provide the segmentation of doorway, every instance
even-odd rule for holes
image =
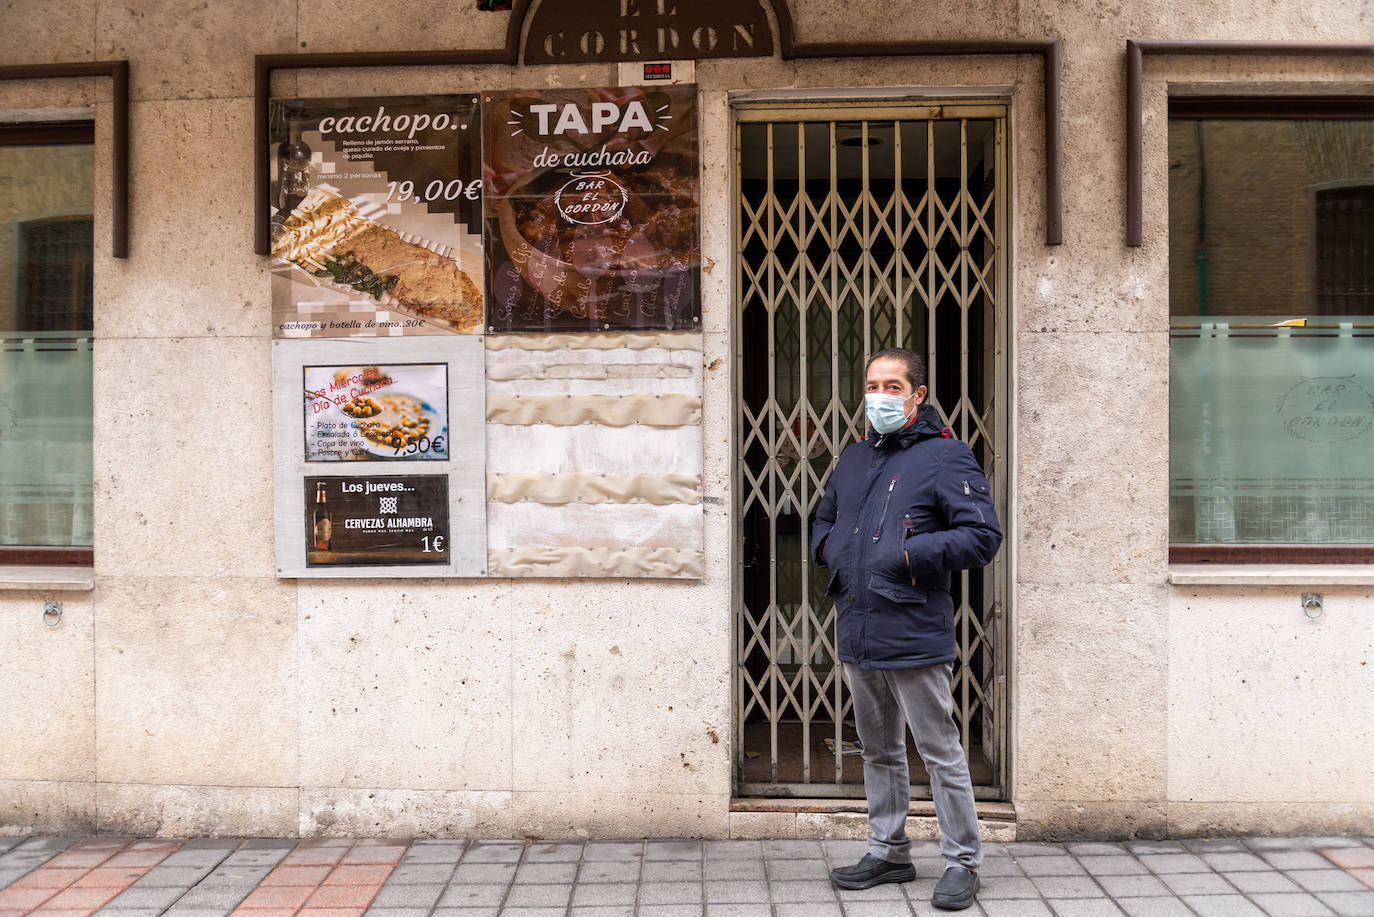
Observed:
[[[869,354],[887,346],[905,346],[927,356],[930,400],[987,472],[1005,529],[1007,516],[1008,429],[1006,107],[997,103],[831,103],[738,106],[734,111],[735,227],[735,426],[734,477],[736,549],[734,604],[735,787],[740,796],[862,797],[862,766],[848,693],[835,654],[835,610],[825,593],[829,576],[810,562],[809,525],[837,456],[864,433],[864,366]],[[979,799],[1005,799],[1007,780],[1006,550],[990,567],[953,577],[958,655],[954,684],[955,712]],[[908,735],[913,797],[929,797],[928,779]]]

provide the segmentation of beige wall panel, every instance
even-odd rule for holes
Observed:
[[[134,63],[129,82],[134,100],[196,99],[253,96],[253,55],[299,51],[295,38],[297,12],[295,5],[274,0],[232,0],[190,6],[176,3],[127,3],[120,0],[98,0],[96,57],[100,59],[127,59]],[[204,164],[219,163],[220,156]]]
[[[512,547],[659,548],[699,551],[702,546],[702,509],[699,503],[658,506],[644,504],[550,505],[523,502],[519,503],[489,503],[487,507],[487,541],[489,550]]]
[[[298,92],[303,96],[397,95],[436,93],[461,93],[512,88],[553,88],[614,86],[618,83],[616,64],[570,65],[513,68],[485,65],[463,66],[303,70],[298,73]],[[357,49],[355,42],[349,50]]]
[[[517,836],[510,813],[512,793],[505,791],[476,791],[375,788],[303,788],[300,792],[300,806],[297,833],[301,836],[438,838]]]
[[[100,340],[94,351],[94,501],[96,566],[102,576],[200,576],[215,581],[224,576],[274,575],[271,424],[269,340],[240,338],[226,340],[194,339]]]
[[[1367,802],[1322,801],[1318,802],[1204,802],[1169,801],[1167,808],[1170,835],[1181,837],[1272,834],[1322,836],[1343,835],[1368,835],[1369,825],[1374,824],[1374,805]]]
[[[519,790],[710,794],[730,794],[730,608],[724,591],[687,585],[599,582],[571,590],[550,590],[546,584],[513,582],[512,645],[520,648],[513,690],[513,786]]]
[[[94,709],[95,682],[91,593],[5,592],[0,602],[0,686],[0,724],[0,780],[39,780],[60,777],[70,781],[95,780]],[[62,617],[54,627],[43,623],[44,600],[59,600],[63,606]]]
[[[0,779],[0,836],[39,835],[76,835],[93,833],[97,829],[96,806],[96,790],[94,782],[74,782],[43,780],[16,780]]]
[[[79,114],[81,109],[91,109],[98,99],[109,98],[110,78],[62,78],[59,79],[0,81],[0,112],[4,112],[6,120],[32,119],[34,110],[54,110],[70,114]],[[4,50],[10,50],[8,43]]]
[[[85,61],[94,60],[97,0],[22,0],[8,4],[3,19],[5,42],[0,54],[0,65]]]
[[[1300,608],[1300,593],[1314,587],[1267,588],[1199,587],[1171,589],[1169,604],[1169,800],[1189,803],[1344,802],[1374,805],[1374,617],[1374,596],[1367,590],[1325,588],[1325,614],[1313,621]]]
[[[1022,334],[1018,336],[1017,465],[1018,578],[1022,584],[1145,583],[1162,581],[1167,544],[1167,338],[1163,335],[1105,334]]]
[[[294,586],[271,578],[102,576],[95,593],[97,614],[95,664],[99,677],[96,706],[97,773],[101,780],[115,783],[209,785],[232,787],[293,786],[297,783],[297,664]]]
[[[981,0],[955,5],[932,4],[926,0],[899,0],[887,3],[876,0],[839,5],[818,0],[790,0],[789,7],[795,24],[796,40],[807,42],[882,42],[898,40],[973,38],[1007,34],[1013,30],[1018,3],[1013,0]]]
[[[1082,46],[1111,46],[1115,39],[1142,37],[1181,37],[1222,40],[1250,37],[1272,40],[1291,39],[1341,41],[1359,40],[1355,36],[1374,34],[1374,12],[1366,5],[1299,5],[1275,4],[1258,7],[1250,0],[1211,0],[1205,3],[1172,3],[1162,6],[1127,5],[1106,6],[1087,0],[1039,0],[1018,4],[1016,17],[1023,35],[1057,35]]]
[[[298,791],[293,787],[236,787],[99,783],[97,787],[100,832],[144,837],[247,836],[291,837],[295,835]],[[244,739],[242,748],[251,747],[251,740]]]
[[[538,472],[551,473],[576,472],[618,474],[634,474],[651,470],[657,473],[697,474],[702,466],[701,427],[655,428],[639,425],[615,428],[585,425],[576,427],[490,425],[486,426],[488,471],[507,473]]]
[[[445,5],[403,4],[383,14],[375,4],[360,0],[299,0],[296,6],[301,51],[315,52],[359,50],[360,32],[365,33],[368,50],[438,50],[503,47],[511,14],[507,12],[478,12],[473,4],[456,7]]]
[[[382,787],[447,790],[508,790],[511,786],[511,682],[520,649],[510,638],[511,599],[499,584],[472,580],[453,581],[304,583],[299,586],[301,784],[305,787]]]
[[[1017,820],[1015,837],[1019,840],[1068,840],[1158,838],[1174,835],[1188,836],[1187,832],[1177,832],[1169,819],[1166,804],[1161,800],[1117,801],[1016,799]]]
[[[130,259],[114,259],[110,254],[107,226],[97,223],[95,254],[96,335],[102,340],[127,337],[268,336],[270,305],[266,259],[253,254],[252,160],[251,155],[252,99],[227,100],[148,102],[131,105],[131,146]],[[232,388],[230,375],[219,376],[218,388]],[[106,214],[104,197],[97,212]],[[105,157],[98,149],[98,169]]]
[[[1043,586],[1022,584],[1016,614],[1016,692],[1010,707],[1014,712],[1015,801],[1160,800],[1165,794],[1167,669],[1164,664],[1167,616],[1165,586]]]

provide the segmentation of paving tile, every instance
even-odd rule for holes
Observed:
[[[286,886],[275,886],[271,887],[260,887],[252,891],[240,905],[240,909],[255,908],[268,908],[272,909],[289,908],[298,908],[303,905],[314,889],[310,887]]]
[[[226,837],[199,837],[188,839],[182,846],[181,851],[206,850],[219,850],[230,852],[240,847],[244,842],[244,838]]]
[[[985,859],[977,871],[981,878],[997,876],[1020,877],[1024,875],[1018,864],[1011,857],[999,856],[992,856]]]
[[[109,906],[115,908],[153,908],[164,909],[169,907],[187,892],[188,886],[153,886],[143,887],[135,886],[127,889],[109,902]]]
[[[1307,836],[1292,839],[1301,842],[1304,846],[1315,848],[1360,847],[1365,845],[1360,838],[1343,836]]]
[[[1183,841],[1185,847],[1189,850],[1196,853],[1239,852],[1246,852],[1250,849],[1239,839],[1194,838]]]
[[[21,868],[6,868],[0,865],[0,888],[4,888],[19,878],[26,874],[28,870]]]
[[[571,898],[572,884],[553,884],[525,885],[515,884],[510,889],[505,901],[505,907],[508,911],[511,907],[553,907],[566,908]]]
[[[373,905],[365,913],[367,917],[429,917],[430,907],[406,908],[380,908]]]
[[[305,908],[353,908],[366,909],[379,890],[378,885],[324,885],[313,891],[305,903]]]
[[[167,911],[161,908],[112,908],[108,906],[97,911],[102,917],[157,917]],[[65,910],[55,909],[50,911],[46,909],[40,909],[32,913],[36,915],[42,915],[42,917],[55,917],[55,915],[88,915],[93,912],[82,910]]]
[[[433,917],[496,917],[500,907],[490,907],[464,908],[438,908],[433,913]]]
[[[231,912],[232,908],[205,907],[195,908],[182,906],[179,902],[171,908],[161,913],[167,917],[225,917]],[[113,917],[119,917],[111,912],[105,911],[101,915],[109,914]]]
[[[835,865],[847,864],[857,862],[868,850],[867,842],[863,840],[827,840],[822,842],[822,848],[826,856]]]
[[[1260,853],[1261,858],[1274,868],[1285,870],[1335,868],[1333,862],[1314,850],[1286,850],[1284,851],[1266,851]]]
[[[1014,857],[1045,856],[1063,856],[1066,852],[1062,845],[1043,842],[1015,842],[1006,844],[1005,848],[1010,855]]]
[[[1019,877],[984,876],[980,874],[980,889],[978,893],[978,899],[1035,898],[1041,897],[1040,892],[1029,878]]]
[[[177,867],[168,867],[164,865],[160,865],[148,871],[135,884],[140,887],[164,887],[179,886],[187,889],[196,884],[213,870],[213,866],[206,866],[194,867],[189,866]]]
[[[12,884],[13,888],[65,888],[84,876],[89,871],[85,868],[63,868],[47,866],[43,866],[29,873]]]
[[[774,902],[774,912],[777,917],[841,917],[842,912],[838,903],[800,903]]]
[[[765,862],[761,857],[757,859],[743,859],[736,861],[716,861],[708,859],[703,863],[703,874],[706,881],[721,880],[764,880],[766,876]],[[824,864],[820,864],[821,871],[825,870]],[[812,863],[816,861],[804,861]]]
[[[274,868],[270,866],[234,866],[224,865],[212,871],[199,885],[258,885]]]
[[[1168,873],[1211,872],[1211,868],[1199,857],[1191,853],[1181,853],[1140,855],[1137,859],[1151,871],[1157,874]]]
[[[645,882],[640,885],[639,901],[641,905],[657,904],[701,903],[703,898],[702,882]]]
[[[1214,873],[1179,873],[1177,874],[1163,874],[1158,877],[1177,895],[1216,895],[1235,894],[1235,889],[1225,879]]]
[[[764,854],[766,858],[824,859],[824,850],[820,841],[801,839],[770,839],[763,842]]]
[[[1331,867],[1318,870],[1293,870],[1286,873],[1288,877],[1305,890],[1312,892],[1328,892],[1361,891],[1363,887],[1359,880],[1353,876],[1331,865]]]
[[[507,863],[481,862],[471,863],[463,862],[454,870],[450,882],[455,885],[468,884],[487,884],[508,883],[514,875],[517,867],[515,863]]]
[[[703,856],[703,842],[694,840],[650,840],[645,844],[644,855],[646,861],[659,860],[701,860]]]
[[[634,906],[589,906],[587,907],[572,907],[569,911],[570,917],[634,917]]]
[[[1017,864],[1026,875],[1034,877],[1039,876],[1057,876],[1084,875],[1085,871],[1078,861],[1066,855],[1042,855],[1036,856],[1017,857]]]
[[[1227,872],[1270,869],[1270,865],[1253,853],[1245,852],[1222,852],[1218,853],[1201,853],[1202,860],[1218,872]]]
[[[656,860],[651,857],[646,857],[641,875],[641,881],[684,882],[700,882],[703,877],[703,865],[701,860]]]
[[[166,851],[155,849],[126,849],[117,853],[104,862],[104,866],[115,867],[129,866],[134,867],[142,866],[151,867],[157,865],[168,855]]]
[[[261,884],[265,886],[318,886],[333,871],[334,867],[327,865],[304,866],[300,865],[283,865],[276,868],[262,879]]]
[[[774,903],[813,902],[828,902],[836,900],[835,893],[829,881],[815,881],[785,880],[770,883],[771,896]]]
[[[1129,842],[1125,845],[1129,851],[1138,856],[1144,854],[1154,854],[1182,852],[1186,850],[1181,841],[1171,840],[1142,840]]]
[[[703,904],[663,904],[661,905],[640,905],[636,911],[637,917],[704,917],[705,910]],[[503,917],[508,917],[512,912],[503,911]]]
[[[447,882],[454,873],[455,865],[451,863],[412,863],[404,862],[389,874],[386,880],[388,884],[430,884]],[[474,864],[472,868],[479,874],[485,870],[494,870],[503,873],[502,881],[509,879],[514,869],[508,864]]]
[[[1201,917],[1265,917],[1264,912],[1240,894],[1221,894],[1219,895],[1186,895],[1181,899]]]
[[[1374,891],[1365,890],[1345,892],[1316,892],[1316,897],[1341,917],[1371,917],[1374,913]]]
[[[587,906],[634,906],[639,886],[629,883],[603,883],[586,885],[580,884],[574,887],[571,900],[575,912],[578,907]]]
[[[730,839],[732,840],[707,840],[704,844],[704,858],[708,861],[714,860],[729,861],[745,859],[759,859],[763,857],[763,849],[762,842],[757,840]]]
[[[1309,848],[1313,846],[1303,838],[1295,837],[1255,836],[1238,838],[1244,845],[1256,851],[1282,851]]]
[[[1124,912],[1113,902],[1104,898],[1078,898],[1074,899],[1050,899],[1048,903],[1058,917],[1121,917]]]
[[[93,909],[101,907],[113,898],[119,893],[117,889],[97,888],[70,888],[59,891],[42,903],[44,907],[50,909]],[[140,907],[153,905],[135,905]]]
[[[1152,875],[1108,875],[1095,877],[1108,896],[1115,898],[1126,897],[1144,897],[1167,896],[1171,894],[1170,889],[1158,878]]]
[[[365,908],[304,908],[298,912],[298,917],[361,917],[365,912]]]
[[[245,917],[292,917],[296,912],[297,908],[276,908],[244,909],[241,907],[231,913]]]
[[[5,837],[0,837],[0,853],[3,853],[22,842],[22,837],[7,836]]]
[[[411,865],[440,864],[455,864],[460,860],[466,846],[461,844],[454,846],[445,845],[419,846],[412,847],[403,857],[399,869]]]
[[[346,852],[346,848],[318,846],[306,846],[302,845],[293,850],[280,862],[284,865],[334,865],[338,863]]]
[[[42,903],[57,893],[58,889],[46,888],[16,888],[12,886],[0,891],[0,910],[19,910],[26,911],[37,907]]]
[[[843,906],[846,917],[894,917],[894,915],[907,915],[911,913],[910,909],[904,898],[900,898],[895,902],[860,901],[856,902],[846,901]]]
[[[176,902],[175,909],[187,908],[208,909],[214,908],[231,909],[250,893],[248,888],[239,886],[207,886],[202,884],[191,889]]]
[[[852,902],[892,902],[905,900],[906,895],[903,888],[912,883],[885,883],[866,889],[841,889],[832,885],[832,892],[840,901],[846,912]]]
[[[1312,895],[1304,893],[1291,894],[1281,893],[1262,893],[1251,895],[1251,900],[1263,909],[1270,917],[1330,917],[1334,912]]]
[[[260,850],[284,850],[288,851],[294,848],[298,843],[297,839],[287,838],[273,838],[264,837],[244,839],[239,851]]]
[[[1078,856],[1101,856],[1122,855],[1126,852],[1122,844],[1116,843],[1092,842],[1073,842],[1065,845],[1068,853]]]
[[[576,878],[579,864],[575,862],[530,862],[526,860],[517,869],[514,878],[515,884],[571,884]]]
[[[433,907],[446,889],[444,884],[389,884],[382,887],[372,902],[371,908],[392,908]]]
[[[399,861],[406,851],[406,846],[395,844],[360,844],[351,849],[343,856],[341,863],[349,865],[393,865]]]
[[[1258,893],[1297,893],[1303,891],[1294,882],[1280,872],[1274,871],[1255,871],[1251,872],[1234,872],[1220,873],[1223,877],[1243,893],[1249,894]]]
[[[324,885],[368,885],[379,886],[385,882],[393,870],[392,866],[383,864],[352,864],[345,862],[334,868],[324,880]]]
[[[1125,897],[1117,898],[1117,903],[1129,917],[1192,917],[1192,913],[1178,897],[1160,897]]]
[[[524,849],[524,843],[510,841],[475,841],[468,848],[463,859],[462,863],[514,863],[521,859]]]
[[[202,867],[211,868],[218,865],[229,855],[230,851],[226,849],[204,848],[194,848],[188,849],[185,847],[171,854],[158,865],[162,867]]]
[[[97,866],[114,855],[116,851],[111,849],[88,848],[84,849],[71,849],[59,854],[47,861],[46,865],[50,867],[79,868],[89,868]]]
[[[705,886],[705,899],[708,904],[719,903],[766,903],[770,901],[768,886],[766,882],[753,880],[723,880],[721,881],[706,881]]]
[[[1030,879],[1043,897],[1064,899],[1071,898],[1100,897],[1104,894],[1098,883],[1088,876],[1041,876]]]
[[[1356,878],[1366,886],[1374,890],[1374,869],[1355,869],[1350,871],[1350,874]]]
[[[603,841],[591,841],[586,846],[583,853],[583,861],[614,861],[633,860],[637,862],[643,856],[644,844],[639,842]]]
[[[1318,852],[1339,866],[1346,869],[1355,869],[1374,868],[1374,848],[1366,847],[1350,848],[1320,848]]]
[[[1099,856],[1091,855],[1078,857],[1081,865],[1092,875],[1135,875],[1148,873],[1147,869],[1134,855],[1124,854]]]
[[[1041,900],[989,900],[981,903],[984,913],[990,917],[1051,917],[1051,912]],[[970,913],[964,910],[963,914]]]
[[[543,842],[531,844],[525,852],[525,862],[530,863],[574,862],[580,861],[585,844],[581,841],[576,842]]]
[[[826,862],[812,859],[770,859],[765,861],[767,877],[773,880],[806,879],[816,880],[828,877],[829,870]]]
[[[504,884],[451,884],[441,897],[438,904],[442,907],[472,907],[497,906],[501,904],[509,887]]]
[[[750,903],[708,903],[706,909],[706,917],[772,917],[772,909],[768,904]],[[574,910],[574,915],[578,912]]]
[[[607,883],[638,882],[641,866],[639,859],[629,861],[616,860],[610,861],[588,861],[584,859],[578,875],[578,883]]]

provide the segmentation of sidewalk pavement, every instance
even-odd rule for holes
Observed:
[[[772,840],[517,841],[513,840],[267,839],[165,839],[29,837],[0,839],[0,917],[27,915],[138,917],[145,915],[276,917],[488,917],[622,917],[883,917],[938,914],[927,901],[944,864],[934,841],[913,844],[917,881],[859,891],[836,891],[826,879],[830,867],[855,862],[865,851],[864,841]],[[1313,915],[1374,915],[1374,838],[1242,838],[1114,843],[989,843],[978,903],[963,914],[993,917],[1096,917],[1102,915],[1223,917]]]

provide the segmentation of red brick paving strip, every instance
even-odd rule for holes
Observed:
[[[302,917],[361,917],[409,846],[397,841],[364,840],[353,843],[345,839],[308,839],[301,842],[233,912],[241,917],[288,917],[297,913]]]
[[[1322,848],[1319,852],[1369,888],[1374,889],[1374,848],[1364,847],[1352,848]]]
[[[161,839],[134,840],[115,838],[86,838],[0,891],[0,917],[17,917],[28,913],[45,917],[87,917],[126,889],[169,855],[181,847],[184,841]]]

